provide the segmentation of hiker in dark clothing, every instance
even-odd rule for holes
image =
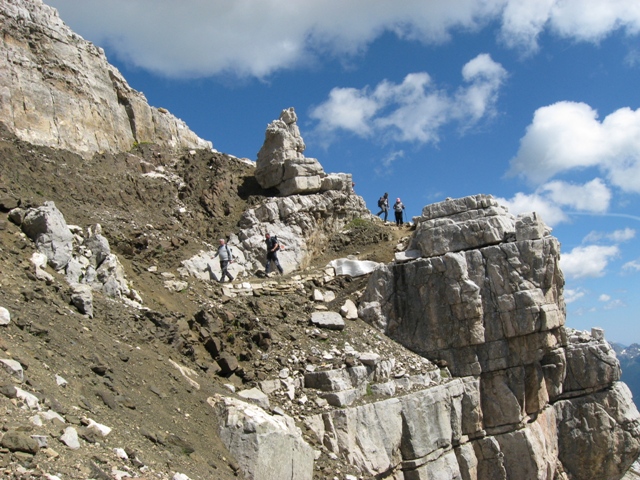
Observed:
[[[268,232],[265,236],[265,240],[267,251],[266,263],[265,274],[269,275],[271,268],[271,262],[275,263],[277,269],[282,276],[283,273],[283,269],[280,264],[278,258],[277,253],[280,249],[280,246],[276,237],[274,235],[273,239]]]
[[[384,223],[385,221],[386,223],[389,209],[388,193],[385,192],[383,196],[378,200],[378,207],[382,209],[375,215],[380,216],[383,212],[384,214]]]
[[[398,226],[402,226],[403,224],[403,212],[405,208],[400,198],[397,198],[395,203],[393,207],[394,208],[396,224]]]
[[[224,239],[219,239],[219,246],[217,252],[214,256],[220,257],[219,258],[221,270],[221,276],[218,281],[223,284],[225,276],[229,278],[229,282],[235,280],[227,270],[229,265],[233,260],[233,258],[230,250]]]

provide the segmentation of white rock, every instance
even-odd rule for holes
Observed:
[[[255,404],[264,409],[269,409],[269,399],[267,395],[260,390],[256,388],[251,388],[253,389],[244,390],[238,393],[241,398],[251,403]]]
[[[0,364],[4,369],[6,371],[12,376],[22,383],[24,380],[24,374],[22,366],[18,361],[10,359],[0,359]]]
[[[9,310],[3,307],[0,307],[0,326],[5,326],[10,324],[11,318]]]
[[[125,450],[121,448],[114,448],[113,450],[117,457],[121,459],[126,460],[129,458]]]
[[[75,450],[79,449],[80,445],[78,435],[76,429],[72,427],[67,427],[62,435],[59,440],[69,447],[70,449]]]
[[[180,473],[175,473],[173,477],[172,476],[172,480],[192,480],[186,474]]]
[[[87,419],[88,425],[87,424],[87,429],[96,433],[103,437],[107,436],[112,430],[111,428],[102,424],[98,423],[91,419]]]
[[[353,320],[358,318],[358,313],[357,308],[355,304],[351,299],[347,299],[341,308],[340,312],[344,318]]]

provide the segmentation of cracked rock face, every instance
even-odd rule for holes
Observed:
[[[566,472],[570,478],[619,478],[640,453],[640,417],[625,385],[620,383],[620,364],[599,330],[592,335],[565,328],[564,279],[559,267],[560,245],[537,215],[529,214],[516,218],[490,196],[478,195],[438,203],[424,208],[409,247],[417,253],[406,261],[388,265],[373,271],[359,306],[360,317],[403,345],[429,359],[446,365],[454,376],[478,379],[477,403],[480,407],[478,430],[464,432],[470,440],[455,448],[456,456],[449,455],[448,471],[473,471],[471,478],[554,478],[560,472]],[[433,458],[411,459],[430,466],[432,473],[439,468]],[[481,428],[487,435],[483,440],[474,440]],[[447,458],[447,448],[443,447],[437,458]],[[406,471],[408,458],[401,457]]]
[[[66,149],[87,157],[99,152],[127,151],[136,143],[151,142],[174,149],[185,148],[212,148],[211,143],[201,139],[181,121],[166,111],[149,106],[144,95],[132,89],[116,68],[109,64],[102,50],[71,31],[59,18],[56,10],[38,0],[26,1],[6,0],[0,12],[0,21],[3,38],[0,42],[0,71],[14,73],[0,76],[0,89],[3,93],[0,102],[0,115],[9,128],[21,139],[34,144]]]
[[[262,188],[277,188],[281,196],[286,196],[298,194],[308,194],[334,190],[350,192],[352,185],[351,175],[343,173],[331,174],[326,174],[317,159],[305,157],[303,153],[306,148],[297,125],[297,115],[292,107],[282,111],[280,117],[269,124],[265,133],[265,141],[257,156],[255,177]]]

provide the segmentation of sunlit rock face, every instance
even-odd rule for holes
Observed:
[[[560,245],[536,214],[513,216],[490,196],[478,195],[459,199],[450,199],[424,208],[421,216],[414,219],[417,226],[409,246],[420,258],[385,266],[373,272],[359,307],[360,316],[398,342],[429,359],[447,366],[453,376],[478,378],[482,429],[497,441],[490,448],[502,453],[502,460],[490,468],[476,460],[478,478],[552,478],[559,471],[567,472],[571,478],[618,478],[640,453],[639,416],[625,385],[619,383],[620,369],[614,353],[600,331],[591,334],[565,329],[564,278],[559,266]],[[473,451],[477,454],[489,445],[486,439],[475,443]],[[543,451],[558,461],[541,461]],[[602,471],[602,476],[588,476],[587,471]],[[606,412],[606,423],[599,417]]]
[[[7,0],[0,11],[0,21],[3,35],[0,43],[0,118],[20,139],[39,145],[65,149],[87,156],[100,152],[117,152],[130,150],[135,143],[151,142],[174,149],[185,148],[212,148],[211,143],[201,139],[181,121],[162,108],[151,107],[143,94],[132,89],[117,69],[108,63],[104,51],[71,31],[58,16],[57,11],[38,0],[23,1]]]
[[[303,153],[306,147],[297,125],[297,116],[293,108],[289,108],[282,111],[279,119],[275,120],[268,125],[265,134],[265,140],[257,156],[255,178],[263,189],[276,188],[282,196],[316,193],[331,190],[350,192],[352,185],[352,179],[350,174],[343,173],[327,174],[317,159],[305,157]]]

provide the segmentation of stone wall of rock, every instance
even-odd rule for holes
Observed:
[[[560,247],[540,218],[534,214],[513,217],[490,196],[478,195],[427,206],[415,221],[417,226],[409,247],[413,252],[409,261],[387,265],[373,272],[359,307],[360,316],[403,345],[431,360],[446,364],[453,375],[478,379],[482,430],[488,436],[463,450],[476,453],[475,460],[456,458],[474,466],[475,475],[459,478],[552,478],[562,472],[572,479],[619,478],[640,453],[640,417],[625,386],[619,383],[620,369],[615,355],[599,329],[590,334],[565,328],[564,279],[559,267]]]
[[[327,174],[317,159],[305,157],[303,153],[306,147],[297,125],[297,115],[292,107],[282,111],[279,119],[275,120],[268,125],[265,134],[265,140],[257,156],[255,177],[261,187],[266,189],[276,187],[282,196],[298,194],[306,194],[334,190],[349,192],[352,188],[352,179],[350,174],[343,173]]]
[[[173,148],[211,148],[211,143],[201,139],[181,121],[163,109],[150,107],[143,94],[132,89],[116,68],[109,64],[103,51],[71,31],[60,19],[55,9],[43,4],[41,0],[3,0],[0,5],[0,119],[20,138],[34,144],[70,150],[85,156],[104,151],[129,151],[134,143],[150,142]]]
[[[242,230],[237,234],[249,266],[246,268],[263,269],[266,256],[265,232],[276,236],[285,249],[278,254],[280,262],[286,272],[306,267],[313,254],[322,250],[328,237],[343,228],[354,219],[370,217],[370,213],[363,198],[350,191],[338,190],[330,190],[321,193],[272,198],[256,208],[250,209],[244,213],[239,225]]]

